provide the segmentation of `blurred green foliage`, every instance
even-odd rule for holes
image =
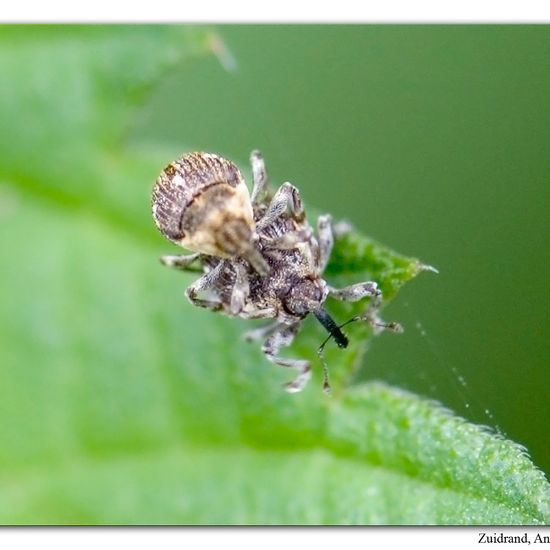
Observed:
[[[404,323],[406,333],[388,343],[382,337],[372,344],[363,374],[366,379],[379,379],[440,401],[471,421],[490,425],[528,448],[536,464],[550,473],[550,449],[546,419],[550,417],[549,382],[550,346],[547,334],[550,323],[550,296],[547,279],[550,195],[550,25],[440,25],[222,26],[219,33],[238,64],[230,73],[214,58],[197,61],[173,73],[153,94],[136,129],[136,135],[161,138],[179,154],[178,142],[191,140],[194,148],[219,151],[242,161],[251,148],[261,148],[277,181],[289,179],[301,188],[305,201],[338,217],[350,218],[361,231],[438,267],[438,277],[421,277],[408,286],[389,307],[387,315]]]
[[[369,219],[384,206],[369,205],[363,192],[373,175],[362,171],[363,156],[351,164],[337,158],[351,143],[343,140],[339,150],[328,147],[340,128],[348,134],[357,154],[369,145],[352,138],[362,135],[361,114],[348,121],[350,104],[340,102],[338,93],[367,93],[356,71],[339,63],[337,53],[348,47],[348,64],[374,53],[356,48],[362,39],[384,44],[383,28],[224,28],[220,30],[186,27],[113,26],[107,27],[4,27],[0,36],[0,66],[5,79],[0,90],[0,215],[2,252],[0,324],[0,523],[331,523],[547,523],[550,497],[547,482],[518,446],[451,415],[434,403],[378,382],[344,387],[362,357],[369,334],[365,326],[350,327],[353,344],[346,353],[330,348],[327,353],[336,392],[330,399],[320,392],[320,373],[303,393],[289,397],[279,386],[289,374],[266,363],[259,350],[238,338],[245,324],[191,308],[182,292],[190,277],[161,268],[155,258],[172,247],[156,234],[149,213],[149,190],[162,165],[190,147],[223,152],[244,166],[249,148],[263,148],[277,182],[289,177],[306,190],[307,202],[324,208],[358,188],[356,217],[335,202],[330,210],[361,225],[363,209],[369,207]],[[400,256],[358,233],[340,240],[328,274],[335,283],[376,278],[389,298],[421,268],[416,260]],[[315,140],[294,145],[286,126],[306,133],[304,114],[332,127],[332,134],[318,133]],[[311,322],[292,352],[312,356],[323,335]],[[394,204],[386,210],[404,223],[412,213]],[[393,347],[402,338],[384,334],[376,348]],[[313,101],[302,101],[322,84],[327,88]],[[278,60],[295,76],[276,72]],[[350,307],[336,310],[340,319],[352,314]],[[400,366],[422,368],[409,358]],[[424,255],[439,265],[434,250]],[[279,97],[279,109],[268,101]]]

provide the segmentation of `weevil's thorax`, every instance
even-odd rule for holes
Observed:
[[[325,281],[319,276],[316,259],[318,252],[318,244],[307,221],[298,222],[290,218],[283,217],[260,232],[259,237],[259,245],[262,249],[262,253],[270,268],[269,274],[263,278],[251,273],[250,288],[250,298],[259,307],[273,307],[278,311],[281,318],[302,318],[315,309],[321,306],[326,299],[328,291]],[[301,233],[308,236],[294,247],[287,249],[277,247],[274,243],[286,235]]]

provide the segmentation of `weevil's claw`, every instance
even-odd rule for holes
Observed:
[[[376,323],[376,326],[389,331],[396,333],[401,333],[405,332],[403,327],[400,323],[396,322],[390,322],[388,323]]]
[[[404,328],[400,323],[396,322],[390,322],[388,326],[388,329],[396,333],[402,333],[404,332]]]

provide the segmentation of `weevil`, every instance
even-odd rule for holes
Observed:
[[[264,160],[259,151],[253,151],[250,157],[254,185],[250,194],[241,172],[234,163],[216,154],[201,152],[189,153],[169,164],[155,182],[152,197],[152,213],[157,227],[167,239],[194,253],[187,255],[165,255],[160,259],[165,265],[182,270],[199,271],[203,274],[185,290],[192,305],[244,319],[271,319],[269,325],[246,332],[245,338],[250,341],[262,341],[262,350],[268,360],[277,365],[296,369],[298,373],[295,379],[284,386],[288,392],[300,392],[311,377],[310,360],[281,357],[280,350],[290,345],[299,331],[305,317],[312,313],[341,348],[347,347],[348,339],[340,328],[351,321],[365,320],[377,329],[402,330],[398,323],[383,323],[378,315],[382,294],[375,281],[360,282],[340,289],[331,287],[322,277],[331,255],[335,232],[349,230],[347,225],[333,227],[331,215],[318,216],[316,235],[307,219],[299,190],[289,182],[283,183],[275,193],[271,192]],[[352,302],[371,298],[365,313],[339,326],[332,318],[325,307],[327,298]],[[323,388],[330,391],[327,370],[325,366]]]

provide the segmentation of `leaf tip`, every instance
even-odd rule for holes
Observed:
[[[436,274],[439,274],[439,270],[435,267],[431,265],[425,264],[420,263],[418,267],[419,272],[427,271],[432,272]]]

